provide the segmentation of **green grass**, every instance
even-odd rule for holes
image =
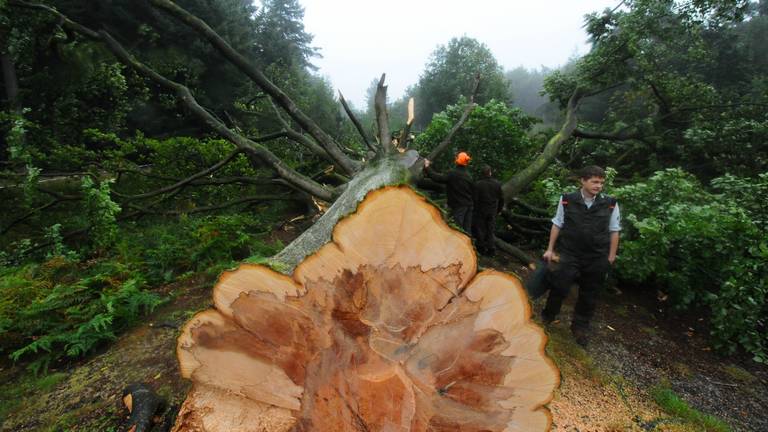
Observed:
[[[713,416],[701,412],[691,407],[672,390],[667,386],[662,384],[651,389],[651,395],[656,403],[667,413],[686,422],[692,423],[697,426],[697,430],[709,432],[731,432],[731,428],[721,420]]]

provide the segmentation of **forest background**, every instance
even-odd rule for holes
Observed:
[[[3,82],[0,126],[0,354],[39,373],[85,356],[112,340],[147,313],[175,297],[160,287],[206,275],[209,279],[242,261],[261,262],[286,246],[273,234],[288,226],[306,229],[339,195],[357,168],[343,154],[370,160],[370,149],[359,135],[378,136],[376,100],[379,78],[372,79],[367,106],[349,108],[363,129],[356,128],[329,82],[315,73],[312,61],[317,52],[302,24],[303,11],[298,0],[266,0],[258,7],[249,0],[179,0],[177,4],[206,22],[291,99],[337,145],[341,155],[317,147],[325,138],[301,122],[194,30],[148,2],[122,1],[88,3],[65,0],[43,2],[65,16],[22,1],[0,0],[0,54]],[[436,48],[418,80],[401,99],[386,101],[393,137],[407,129],[407,100],[415,97],[416,115],[410,146],[426,157],[451,136],[435,165],[448,169],[452,152],[467,149],[476,161],[490,164],[503,183],[508,205],[500,221],[500,239],[534,254],[545,246],[549,220],[560,193],[575,187],[573,171],[589,163],[608,167],[608,193],[619,197],[624,215],[623,239],[615,275],[622,284],[663,299],[670,309],[693,311],[707,320],[712,346],[724,354],[747,354],[756,362],[768,362],[768,242],[764,233],[768,224],[768,0],[630,0],[584,17],[592,51],[556,70],[503,69],[482,41],[459,36]],[[177,92],[115,55],[108,40],[116,42],[152,71],[189,89],[204,113],[197,112]],[[258,145],[258,151],[248,151],[235,136],[200,119],[204,116]],[[420,186],[440,200],[437,186],[421,181]],[[71,23],[107,33],[90,34]]]

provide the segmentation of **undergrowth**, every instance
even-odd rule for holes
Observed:
[[[656,403],[667,413],[688,423],[695,425],[697,430],[705,432],[730,432],[731,428],[721,420],[713,416],[701,412],[691,407],[683,400],[667,385],[663,383],[651,389],[650,393]]]
[[[82,357],[106,342],[110,341],[169,298],[160,287],[196,273],[217,273],[245,259],[256,259],[274,255],[283,245],[264,243],[263,236],[277,217],[276,212],[266,212],[257,216],[242,214],[180,218],[174,221],[138,224],[121,227],[119,239],[109,251],[80,249],[76,253],[57,241],[41,263],[28,259],[26,264],[14,266],[0,266],[0,354],[9,356],[13,361],[24,361],[35,374],[46,371],[53,362]]]

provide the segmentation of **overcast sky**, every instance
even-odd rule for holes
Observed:
[[[416,83],[431,54],[439,44],[446,45],[451,38],[464,35],[474,38],[487,45],[506,71],[522,65],[528,68],[555,67],[564,64],[571,55],[585,53],[588,49],[583,24],[583,16],[588,13],[614,7],[620,0],[479,0],[465,1],[435,0],[300,0],[305,9],[305,30],[314,35],[313,45],[320,48],[323,58],[312,60],[320,69],[319,73],[329,78],[335,88],[340,91],[359,108],[363,107],[366,91],[371,81],[386,72],[390,100],[400,97],[408,86]]]

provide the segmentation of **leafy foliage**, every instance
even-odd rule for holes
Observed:
[[[250,214],[220,215],[193,218],[185,217],[175,223],[137,226],[129,230],[131,234],[130,239],[121,241],[117,248],[122,259],[140,270],[151,284],[167,283],[188,272],[198,272],[221,266],[233,266],[239,261],[249,257],[266,257],[278,252],[281,247],[280,243],[272,245],[266,244],[259,238],[269,230],[279,208],[274,208]]]
[[[732,0],[712,1],[675,1],[635,0],[623,3],[628,7],[589,15],[585,24],[594,45],[591,52],[577,61],[572,68],[557,71],[546,78],[544,87],[551,98],[563,105],[578,87],[583,94],[591,94],[583,102],[579,115],[593,123],[580,125],[582,129],[601,132],[611,137],[599,141],[587,140],[577,143],[577,154],[572,163],[574,167],[588,163],[617,165],[623,170],[646,174],[671,166],[679,166],[705,180],[729,173],[753,177],[765,167],[766,106],[768,95],[766,88],[766,59],[765,50],[755,49],[768,29],[768,17],[761,14],[747,1]]]
[[[162,296],[149,290],[150,286],[171,282],[188,273],[207,271],[215,274],[243,259],[258,259],[272,255],[280,249],[280,244],[266,244],[260,238],[277,218],[279,209],[272,209],[252,215],[224,215],[198,218],[186,217],[176,222],[125,227],[123,239],[114,238],[116,255],[82,262],[59,241],[55,241],[48,260],[40,264],[29,264],[18,267],[0,267],[0,341],[5,349],[12,347],[11,357],[15,360],[35,359],[29,366],[34,369],[45,369],[50,362],[66,357],[79,357],[90,352],[100,344],[113,339],[141,316],[151,311],[165,300]],[[51,238],[59,237],[58,228],[55,224],[49,231]]]
[[[116,222],[116,216],[121,210],[120,206],[113,201],[110,195],[110,185],[111,181],[103,181],[97,186],[90,177],[87,176],[82,179],[82,187],[85,197],[85,204],[91,225],[95,246],[102,248],[110,246],[115,242],[118,234],[118,228]]]
[[[443,111],[448,105],[457,103],[460,96],[469,97],[476,75],[480,75],[481,83],[476,102],[483,104],[493,99],[506,103],[511,101],[509,89],[501,68],[491,52],[485,45],[474,39],[464,36],[451,39],[447,45],[440,46],[432,53],[430,60],[420,78],[414,94],[418,102],[416,106],[416,125],[422,127],[430,122],[433,114]]]
[[[536,148],[535,141],[530,138],[528,132],[536,120],[517,108],[511,108],[501,101],[492,100],[483,105],[475,107],[465,124],[455,135],[450,146],[436,162],[439,169],[447,169],[453,166],[453,158],[458,151],[468,151],[472,157],[471,167],[478,167],[482,164],[490,165],[498,177],[503,177],[514,172],[525,164]],[[424,154],[428,154],[444,137],[461,116],[465,108],[466,100],[460,99],[458,104],[448,106],[446,110],[436,115],[425,131],[416,137],[415,147]]]
[[[707,306],[711,312],[711,331],[715,346],[727,352],[733,352],[740,346],[751,353],[756,361],[768,362],[768,307],[768,270],[764,264],[768,258],[768,243],[759,224],[765,219],[765,208],[754,210],[742,204],[743,200],[728,193],[720,195],[708,193],[694,177],[678,169],[670,169],[655,174],[646,181],[617,188],[614,193],[621,199],[627,225],[627,241],[623,242],[619,265],[620,277],[633,281],[659,285],[669,292],[672,304],[681,310],[698,305]],[[753,183],[745,179],[728,178],[714,182],[722,187],[726,184]],[[757,196],[749,199],[759,200],[763,197]],[[765,176],[760,177],[764,187]]]
[[[162,302],[160,297],[143,289],[143,281],[141,277],[118,265],[96,266],[89,268],[78,268],[77,263],[69,261],[62,257],[56,257],[39,266],[25,267],[16,272],[7,272],[0,281],[3,286],[0,318],[5,324],[0,330],[0,336],[20,338],[22,346],[11,353],[11,358],[15,360],[35,354],[38,358],[29,366],[35,370],[46,369],[51,361],[61,357],[76,357],[86,354],[102,342],[114,339],[117,333],[132,323],[143,313],[150,311]],[[72,270],[77,269],[85,274],[79,278],[73,278]]]

